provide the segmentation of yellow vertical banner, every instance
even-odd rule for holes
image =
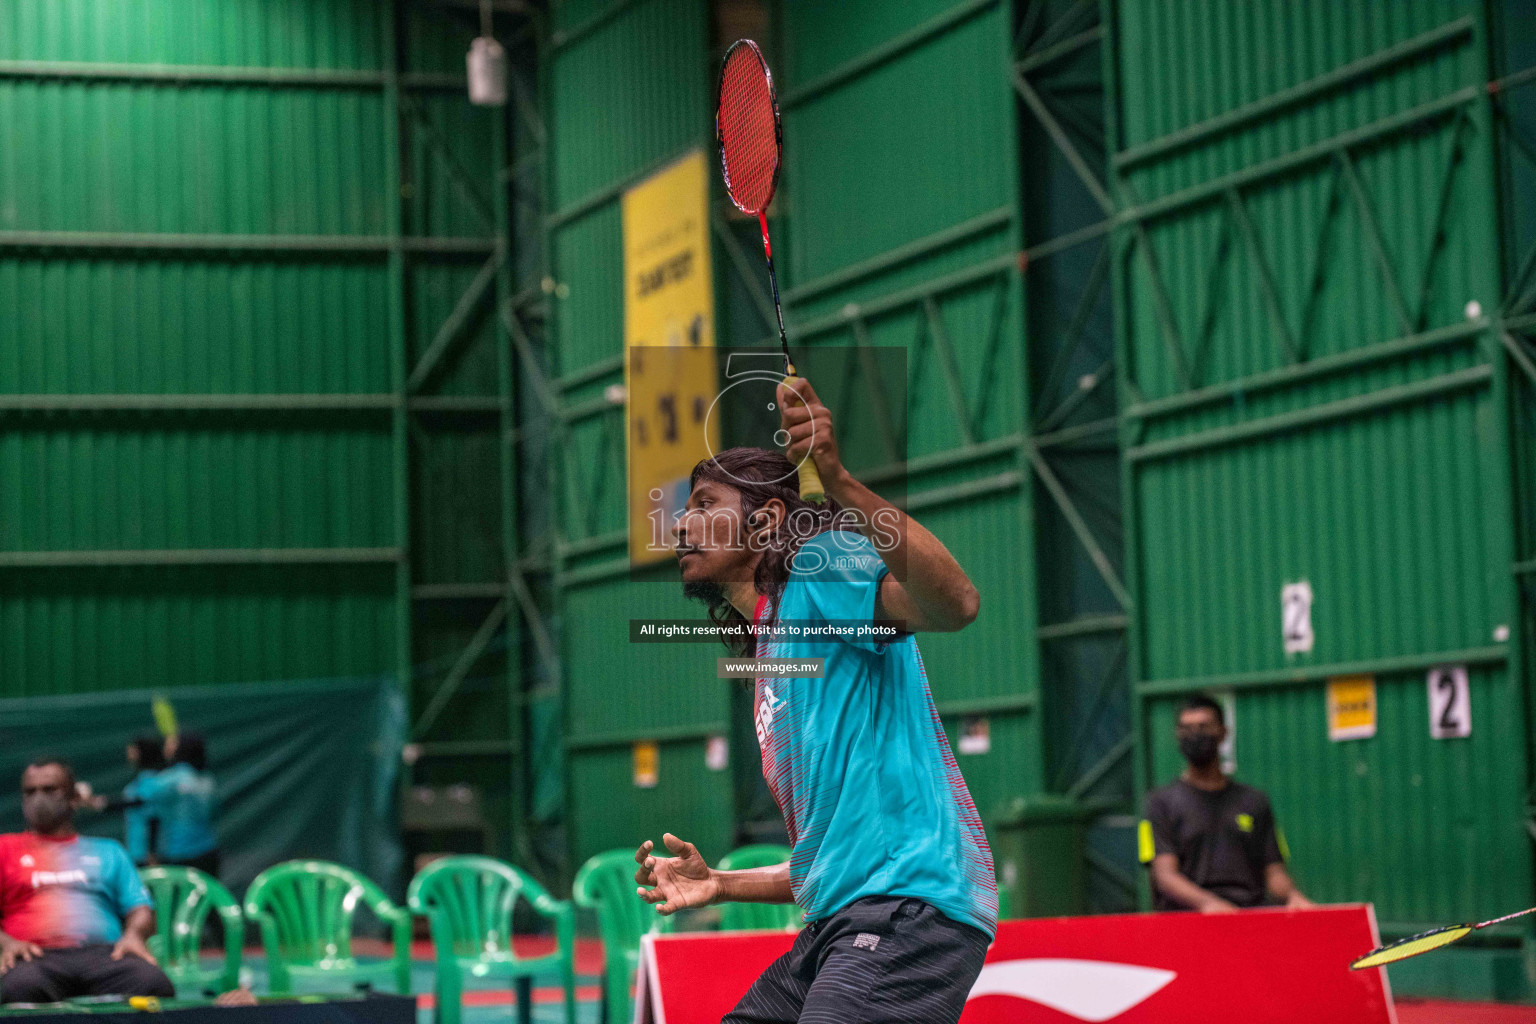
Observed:
[[[672,520],[687,499],[689,473],[694,465],[719,447],[719,423],[707,415],[717,391],[707,166],[705,154],[697,150],[626,191],[622,199],[625,300],[625,350],[627,482],[630,564],[644,566],[670,557]]]

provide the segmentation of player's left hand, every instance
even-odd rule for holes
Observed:
[[[776,399],[781,415],[781,429],[789,435],[785,455],[798,466],[809,451],[824,484],[831,485],[845,473],[840,457],[830,410],[824,405],[809,382],[797,377],[792,381],[786,380],[777,386]]]
[[[127,931],[114,946],[111,955],[111,960],[121,960],[127,955],[133,955],[155,966],[159,963],[138,935]]]
[[[637,850],[636,859],[640,866],[636,873],[637,883],[655,885],[653,889],[637,888],[637,896],[655,907],[660,915],[669,916],[682,908],[707,906],[719,897],[719,884],[712,871],[694,845],[668,833],[663,836],[663,841],[675,856],[670,858],[657,858],[651,855],[653,847],[649,839]]]

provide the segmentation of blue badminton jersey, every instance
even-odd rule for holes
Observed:
[[[758,657],[824,659],[824,678],[758,678],[753,706],[765,778],[783,814],[793,847],[789,873],[794,900],[808,922],[827,917],[859,898],[876,895],[921,898],[952,919],[996,935],[997,891],[991,854],[977,811],[961,776],[932,698],[914,636],[887,643],[866,639],[804,640],[787,637],[758,643]],[[850,531],[829,531],[809,540],[798,553],[775,618],[785,623],[872,621],[885,565],[869,539]],[[757,620],[766,619],[767,598],[759,602]]]

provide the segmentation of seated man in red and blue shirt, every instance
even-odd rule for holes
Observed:
[[[171,997],[175,989],[145,945],[155,923],[152,901],[122,846],[113,840],[79,836],[74,829],[75,778],[70,765],[54,758],[30,764],[22,776],[23,812],[30,831],[0,836],[0,1002],[55,1002],[81,996],[110,995]]]

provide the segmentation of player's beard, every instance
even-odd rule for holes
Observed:
[[[683,594],[686,599],[702,601],[708,608],[715,608],[726,601],[724,589],[718,582],[710,580],[683,581]]]

